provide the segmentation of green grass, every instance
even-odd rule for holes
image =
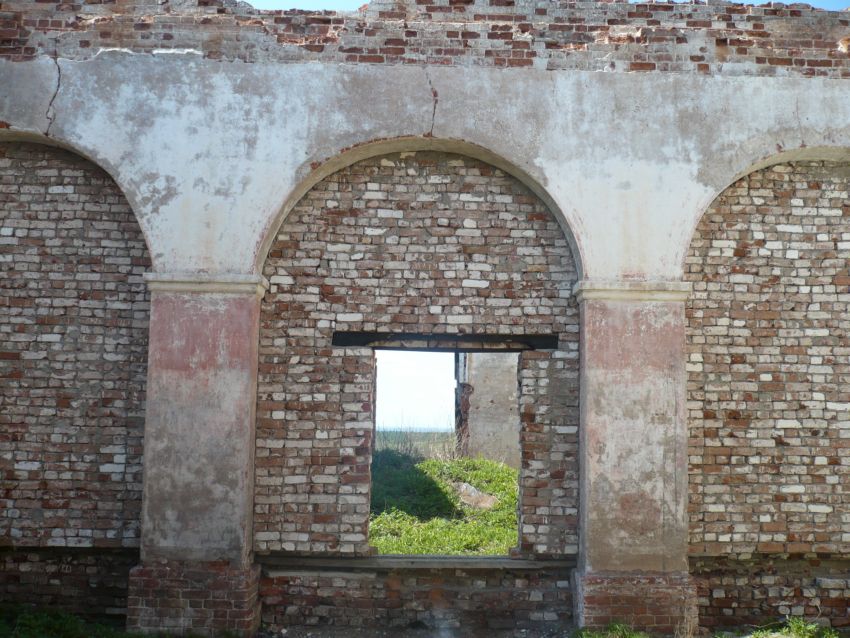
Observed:
[[[649,638],[649,634],[634,629],[623,623],[612,623],[602,630],[579,629],[575,634],[576,638]]]
[[[782,621],[777,621],[756,629],[717,633],[714,638],[839,638],[844,633],[828,627],[823,626],[800,617],[789,617]],[[613,623],[603,630],[580,629],[575,634],[575,638],[649,638],[648,634],[638,631],[623,623]],[[677,631],[677,636],[681,635]]]
[[[381,554],[506,555],[517,542],[517,471],[503,464],[485,459],[423,459],[391,449],[378,449],[374,456],[372,466],[372,493],[370,531],[370,542]],[[499,499],[491,510],[478,510],[461,503],[453,483],[464,482]]]
[[[418,458],[451,458],[455,456],[456,438],[454,431],[422,431],[400,428],[393,430],[377,430],[375,447],[377,451],[388,449],[396,451],[406,455]]]
[[[727,638],[731,636],[745,636],[749,638],[838,638],[847,632],[839,632],[835,629],[823,626],[801,617],[790,617],[782,621],[778,621],[753,630],[734,633],[717,633],[715,638]]]
[[[76,615],[56,610],[35,608],[27,605],[7,605],[0,605],[0,638],[170,638],[173,634],[161,632],[152,635],[133,632],[127,632],[120,628],[86,620]],[[228,631],[218,634],[222,638],[236,638],[234,633]],[[200,634],[189,632],[183,638],[200,638]]]
[[[128,633],[115,627],[85,621],[79,617],[68,613],[52,610],[41,610],[29,607],[17,605],[18,606],[3,606],[0,610],[0,638],[135,638],[142,634]]]

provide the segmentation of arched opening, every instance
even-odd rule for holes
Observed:
[[[850,474],[840,469],[847,466],[846,429],[850,421],[850,227],[850,162],[831,156],[766,162],[736,181],[719,195],[697,225],[685,263],[685,279],[694,285],[687,307],[688,404],[691,447],[690,498],[691,554],[703,557],[710,570],[713,558],[782,557],[821,554],[846,555],[850,547],[842,514],[850,504]],[[740,625],[762,615],[780,615],[767,591],[770,586],[797,586],[799,604],[805,606],[806,591],[819,592],[814,572],[805,577],[783,575],[747,580],[748,592],[720,588],[712,594],[704,614],[722,617],[730,599],[750,601],[722,621]]]
[[[456,343],[460,337],[547,335],[557,337],[555,349],[522,350],[517,377],[521,426],[520,515],[516,555],[542,557],[573,555],[577,542],[578,310],[571,288],[578,278],[575,256],[557,219],[541,199],[514,176],[477,158],[426,149],[370,156],[326,175],[295,204],[271,244],[263,272],[270,282],[261,313],[255,516],[255,548],[260,552],[282,551],[301,554],[370,555],[367,535],[373,427],[374,357],[371,347],[333,345],[334,331],[414,335],[431,343]]]
[[[0,377],[3,381],[0,396],[0,466],[4,475],[0,544],[20,548],[66,548],[71,558],[51,554],[31,568],[47,577],[50,561],[63,560],[64,574],[87,585],[70,587],[61,598],[63,604],[102,613],[123,607],[120,583],[130,565],[137,560],[141,498],[142,451],[149,309],[149,296],[141,275],[150,268],[150,257],[135,214],[115,182],[100,168],[70,151],[28,142],[0,142],[0,270]],[[18,583],[6,600],[19,596],[27,603],[55,604],[60,593],[35,577]],[[73,553],[76,548],[101,548],[105,554],[78,560]],[[130,557],[108,553],[115,549],[129,549]]]

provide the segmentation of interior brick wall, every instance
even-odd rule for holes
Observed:
[[[258,551],[369,555],[368,534],[371,446],[373,427],[374,358],[372,349],[331,346],[333,330],[450,334],[546,334],[559,336],[559,350],[524,352],[520,359],[521,470],[519,554],[560,555],[576,552],[578,384],[578,309],[571,290],[578,274],[562,228],[544,204],[516,179],[482,162],[454,155],[430,153],[404,153],[363,160],[320,181],[290,212],[272,246],[263,272],[271,284],[262,304],[256,461],[255,544]]]
[[[686,280],[693,282],[694,290],[687,308],[691,552],[696,555],[749,557],[755,554],[850,554],[850,275],[850,165],[831,162],[781,164],[751,173],[726,189],[705,214],[696,231],[686,263]]]
[[[163,49],[195,49],[208,59],[287,62],[319,61],[370,64],[466,65],[624,72],[666,72],[728,75],[850,77],[848,14],[813,9],[803,4],[786,5],[775,3],[755,7],[736,4],[589,2],[560,3],[549,0],[459,0],[373,1],[365,13],[344,15],[333,12],[258,11],[229,0],[202,0],[180,3],[143,0],[56,2],[8,0],[0,8],[0,57],[22,61],[42,54],[76,59],[93,57],[100,48],[119,48],[148,53]]]
[[[46,146],[14,143],[0,145],[0,546],[31,547],[101,548],[138,547],[149,298],[141,275],[151,266],[142,233],[126,200],[108,174],[74,154]]]

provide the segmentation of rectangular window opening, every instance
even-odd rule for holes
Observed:
[[[376,365],[375,410],[375,432],[371,472],[372,479],[369,542],[382,555],[403,555],[508,556],[519,540],[518,509],[520,450],[519,380],[519,351],[496,350],[475,352],[401,349],[375,349]]]

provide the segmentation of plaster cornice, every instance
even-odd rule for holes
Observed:
[[[150,290],[158,292],[189,293],[246,294],[254,294],[262,298],[269,284],[266,278],[260,275],[185,273],[162,273],[151,272],[145,273],[144,278]]]
[[[574,285],[573,292],[580,303],[586,300],[667,302],[685,302],[690,294],[692,286],[689,282],[675,281],[632,281],[600,280],[581,280]]]

